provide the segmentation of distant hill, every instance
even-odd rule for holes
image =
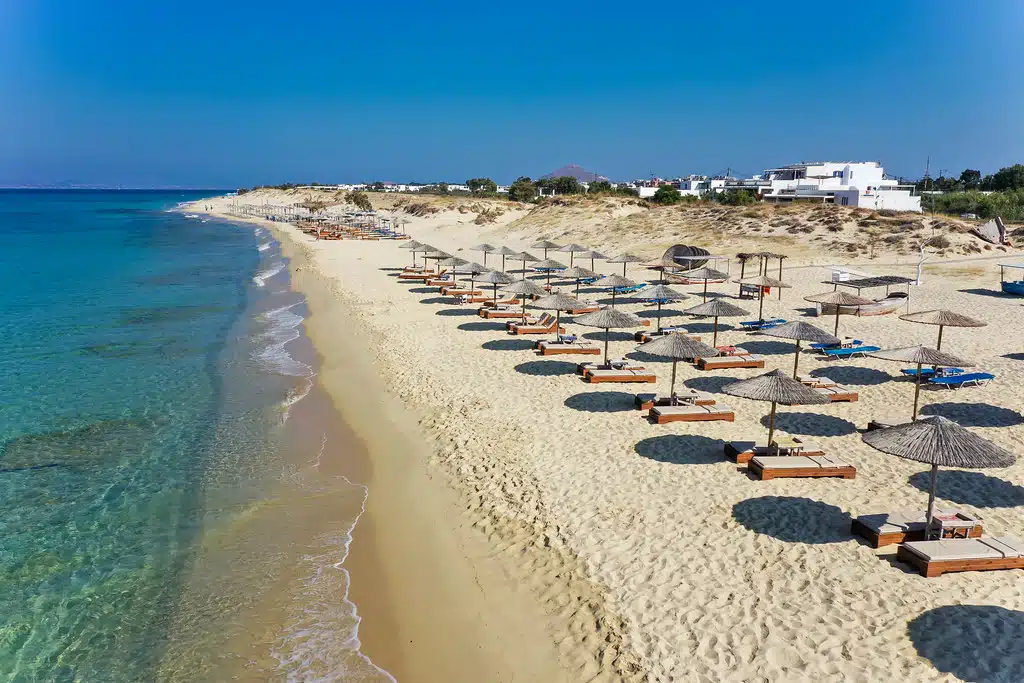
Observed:
[[[547,179],[566,176],[571,176],[582,182],[592,182],[600,180],[608,180],[607,177],[586,170],[580,166],[575,164],[570,164],[557,169],[546,175],[542,176],[543,179]]]

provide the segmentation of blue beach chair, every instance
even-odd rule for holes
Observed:
[[[972,373],[962,373],[945,376],[936,376],[928,379],[928,383],[953,389],[962,387],[968,385],[980,386],[994,379],[996,376],[990,373],[978,372]]]
[[[828,349],[821,350],[828,358],[845,359],[851,358],[857,355],[863,355],[881,350],[881,347],[875,346],[859,346],[855,347]]]
[[[810,345],[809,348],[816,350],[820,350],[840,348],[844,346],[843,342],[833,344],[825,343],[815,343]],[[848,347],[852,347],[861,346],[865,343],[861,340],[855,339],[845,345]]]
[[[950,367],[948,368],[941,368],[923,367],[920,372],[922,379],[929,379],[933,377],[942,377],[960,374],[965,371],[961,368]],[[916,368],[902,369],[901,373],[909,377],[917,377],[918,373]]]
[[[746,330],[754,330],[769,329],[786,323],[786,319],[772,319],[740,322],[739,324]]]

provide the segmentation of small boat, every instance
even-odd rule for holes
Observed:
[[[1003,293],[1018,296],[1024,296],[1024,279],[1007,279],[1007,269],[1010,269],[1010,277],[1017,277],[1024,276],[1024,264],[1000,264],[1001,278],[1001,288]]]
[[[862,317],[884,315],[897,311],[907,303],[907,294],[903,292],[893,292],[876,301],[872,304],[856,307],[839,306],[839,313],[843,315],[852,315]],[[820,307],[820,315],[835,315],[837,306],[823,303]]]

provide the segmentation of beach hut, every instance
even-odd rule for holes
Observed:
[[[736,281],[742,284],[752,285],[757,287],[759,294],[759,322],[764,320],[763,314],[764,292],[765,288],[778,287],[776,288],[791,287],[781,281],[764,275],[743,279]]]
[[[636,351],[671,359],[672,367],[669,399],[675,399],[675,387],[677,372],[677,363],[681,360],[687,361],[696,358],[719,356],[718,350],[692,338],[682,333],[675,332],[658,338],[637,347]]]
[[[857,307],[875,303],[874,301],[845,291],[834,291],[805,297],[804,299],[809,302],[835,306],[835,321],[834,334],[838,336],[839,319],[840,313],[842,307]]]
[[[530,248],[543,249],[544,254],[542,258],[547,259],[548,257],[547,250],[554,249],[559,249],[560,245],[548,240],[542,240],[530,245]]]
[[[719,317],[735,317],[749,315],[748,311],[732,304],[721,299],[713,299],[713,300],[684,310],[683,313],[703,317],[714,317],[713,334],[713,341],[712,346],[717,346],[717,341],[718,321]]]
[[[598,311],[586,314],[575,318],[573,322],[582,325],[604,329],[604,365],[608,365],[609,361],[608,349],[609,345],[609,329],[635,328],[642,326],[642,320],[634,314],[612,308],[605,308]]]
[[[769,417],[768,447],[769,451],[773,443],[777,405],[781,403],[788,405],[810,405],[831,403],[829,397],[787,376],[779,369],[747,380],[743,380],[726,385],[722,390],[726,394],[752,400],[770,402],[771,406]]]
[[[664,285],[657,285],[646,289],[636,294],[634,298],[642,300],[653,301],[657,304],[657,332],[661,333],[661,311],[663,303],[677,301],[688,298],[687,295]]]
[[[948,419],[940,416],[929,416],[916,421],[882,429],[865,432],[861,437],[864,442],[879,451],[902,458],[930,465],[929,494],[925,528],[926,538],[931,529],[934,517],[937,477],[939,467],[974,468],[993,468],[1008,467],[1015,462],[1016,456]]]
[[[631,263],[642,263],[646,259],[627,252],[606,260],[609,263],[621,263],[623,266],[623,271],[622,276],[625,277],[627,265]]]
[[[613,309],[615,305],[615,300],[618,288],[635,287],[637,283],[624,277],[613,274],[604,277],[595,282],[595,286],[605,288],[611,288],[612,298],[611,305]]]
[[[923,346],[913,346],[868,353],[871,357],[904,363],[916,364],[915,389],[912,416],[911,421],[917,420],[920,389],[922,382],[922,366],[939,367],[974,367],[972,362]]]
[[[808,323],[801,321],[794,321],[761,331],[764,335],[779,338],[795,340],[795,355],[793,371],[793,378],[797,379],[798,365],[801,349],[800,345],[801,341],[824,344],[840,344],[840,339]]]
[[[938,336],[936,350],[941,350],[943,328],[947,326],[952,327],[982,327],[988,324],[961,314],[946,310],[930,310],[901,315],[900,319],[911,322],[938,326]]]
[[[570,254],[570,268],[573,264],[573,257],[576,253],[588,251],[587,247],[578,244],[572,243],[558,248],[557,251]]]
[[[552,310],[556,312],[555,333],[555,339],[558,340],[558,331],[560,328],[560,315],[562,311],[569,311],[577,309],[581,306],[581,302],[576,298],[560,293],[554,293],[546,296],[543,296],[532,302],[531,307],[537,308],[543,310]]]

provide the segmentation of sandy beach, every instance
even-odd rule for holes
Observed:
[[[766,370],[701,371],[680,363],[678,383],[715,394],[735,410],[736,422],[650,424],[633,406],[634,392],[667,391],[671,364],[653,361],[657,385],[588,385],[573,372],[577,357],[536,357],[531,341],[508,335],[502,321],[487,321],[430,288],[398,281],[396,269],[411,261],[396,241],[316,241],[290,225],[260,221],[275,233],[291,261],[294,287],[308,296],[307,330],[321,357],[321,383],[366,446],[369,462],[367,512],[356,528],[349,563],[364,653],[401,681],[912,681],[1019,680],[1024,670],[1021,571],[967,572],[927,580],[895,560],[895,546],[875,550],[850,536],[850,521],[858,515],[926,506],[926,467],[879,453],[862,442],[860,432],[873,417],[909,416],[914,386],[899,376],[900,364],[867,358],[830,362],[808,352],[801,357],[801,373],[829,378],[858,390],[858,402],[779,408],[778,429],[785,435],[809,438],[857,467],[857,479],[754,480],[722,455],[723,441],[765,439],[767,404],[720,395],[725,383],[779,368],[791,373],[793,343],[730,328],[724,319],[718,343],[733,343],[768,357]],[[672,226],[616,232],[601,229],[601,221],[555,220],[514,210],[482,226],[457,210],[409,217],[412,236],[468,260],[481,260],[469,247],[483,241],[524,249],[539,238],[576,241],[609,254],[627,250],[653,258],[678,240],[727,255],[750,246],[788,252],[784,279],[794,287],[765,301],[765,313],[833,329],[831,318],[816,319],[803,297],[830,290],[828,263],[852,263],[868,273],[914,275],[916,259],[907,249],[841,258],[823,244],[788,233],[769,240],[753,231],[727,239]],[[1018,340],[1024,321],[1022,300],[998,296],[998,263],[1019,255],[952,252],[931,259],[912,295],[911,310],[951,309],[988,322],[987,328],[945,329],[942,350],[971,360],[998,379],[982,387],[922,391],[922,414],[944,415],[1016,454],[1024,454],[1024,352]],[[939,472],[939,503],[982,516],[987,535],[1024,535],[1024,462],[1003,470]],[[841,332],[886,348],[935,343],[937,329],[887,316],[841,318]],[[700,303],[698,286],[680,286],[691,298],[666,308],[666,322],[679,322],[694,334],[708,334],[712,325],[670,313]],[[625,355],[635,348],[631,332],[612,332],[612,355]],[[710,287],[756,315],[757,301],[735,299],[737,284]],[[620,307],[651,318],[654,308],[626,300]],[[231,199],[214,199],[212,214],[228,217]],[[569,331],[599,340],[604,333],[568,323]],[[633,279],[651,280],[652,272],[629,266]],[[598,262],[598,271],[621,273],[621,267]]]

